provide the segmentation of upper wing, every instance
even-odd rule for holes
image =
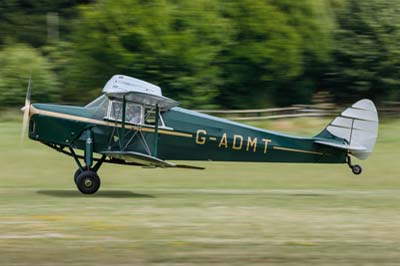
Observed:
[[[103,93],[112,98],[117,98],[121,100],[124,98],[129,101],[145,105],[157,106],[162,110],[167,110],[178,105],[178,102],[169,98],[163,96],[162,93],[161,88],[153,84],[134,78],[122,75],[114,75],[107,83],[103,89]]]

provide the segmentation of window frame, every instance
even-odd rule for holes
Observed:
[[[145,106],[143,109],[143,125],[145,125],[149,127],[155,127],[155,124],[148,124],[145,122],[146,118],[145,119],[146,112],[146,108],[151,109],[155,112],[155,107],[151,106]],[[158,113],[160,125],[158,125],[158,128],[169,128],[167,127],[166,127],[160,111]]]
[[[145,114],[146,108],[153,109],[155,113],[155,107],[153,106],[144,106],[136,103],[128,102],[127,101],[127,107],[129,106],[128,105],[139,106],[140,108],[140,113],[141,115],[139,123],[136,124],[130,123],[127,121],[124,122],[127,124],[134,125],[138,125],[155,128],[155,124],[149,124],[145,123]],[[122,101],[117,100],[113,99],[112,101],[110,98],[108,105],[106,116],[103,118],[106,120],[122,123],[122,116],[121,114],[121,119],[117,119],[112,117],[112,110],[114,102],[119,103],[122,105]],[[171,129],[172,128],[166,126],[163,118],[160,111],[158,113],[160,123],[157,128]]]
[[[107,120],[113,121],[117,122],[122,123],[122,112],[121,115],[121,119],[114,117],[112,117],[113,105],[114,103],[118,103],[122,105],[123,105],[123,102],[122,101],[114,100],[110,100],[109,103],[106,117],[104,118]],[[143,106],[142,105],[130,102],[127,102],[126,110],[127,108],[128,110],[128,105],[132,107],[133,106],[138,106],[140,109],[140,119],[138,123],[137,124],[131,123],[125,119],[125,123],[127,124],[134,125],[141,125],[143,124],[144,114]]]

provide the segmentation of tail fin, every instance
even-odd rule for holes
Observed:
[[[367,99],[364,99],[357,102],[342,112],[340,116],[336,117],[322,132],[315,137],[316,143],[320,144],[348,150],[350,154],[351,154],[358,158],[363,160],[367,159],[372,152],[377,138],[378,130],[378,124],[379,122],[377,110],[373,102]]]

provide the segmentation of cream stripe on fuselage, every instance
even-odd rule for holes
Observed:
[[[31,105],[30,108],[30,113],[29,111],[30,116],[37,114],[46,116],[59,118],[76,121],[94,124],[107,126],[112,127],[117,127],[122,128],[122,125],[120,123],[116,123],[84,117],[73,115],[55,112],[37,109]],[[159,129],[158,132],[160,134],[176,136],[190,138],[194,135],[187,133],[178,132],[171,130]],[[145,132],[149,132],[154,133],[155,129],[153,128],[133,126],[134,125],[125,125],[125,128],[133,130],[137,130]]]
[[[122,128],[122,125],[119,123],[109,122],[107,121],[90,118],[73,115],[55,112],[37,109],[31,105],[30,108],[30,113],[29,111],[30,116],[37,114],[51,117],[55,117],[70,120],[88,123],[106,126],[113,127],[117,127]],[[169,135],[188,138],[193,138],[193,134],[188,133],[178,132],[171,130],[159,129],[158,132],[160,134]],[[303,150],[284,147],[278,146],[273,146],[273,149],[292,152],[314,154],[319,155],[323,155],[323,153],[314,151]],[[149,132],[154,133],[155,129],[153,128],[133,126],[134,125],[125,125],[125,128],[133,130],[137,130],[145,132]]]

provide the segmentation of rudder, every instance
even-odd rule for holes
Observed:
[[[321,133],[316,136],[316,143],[343,149],[347,149],[349,153],[360,159],[364,160],[367,159],[374,149],[378,133],[378,128],[379,120],[376,108],[373,102],[368,99],[364,99],[357,102],[342,112],[340,116],[336,117]]]

